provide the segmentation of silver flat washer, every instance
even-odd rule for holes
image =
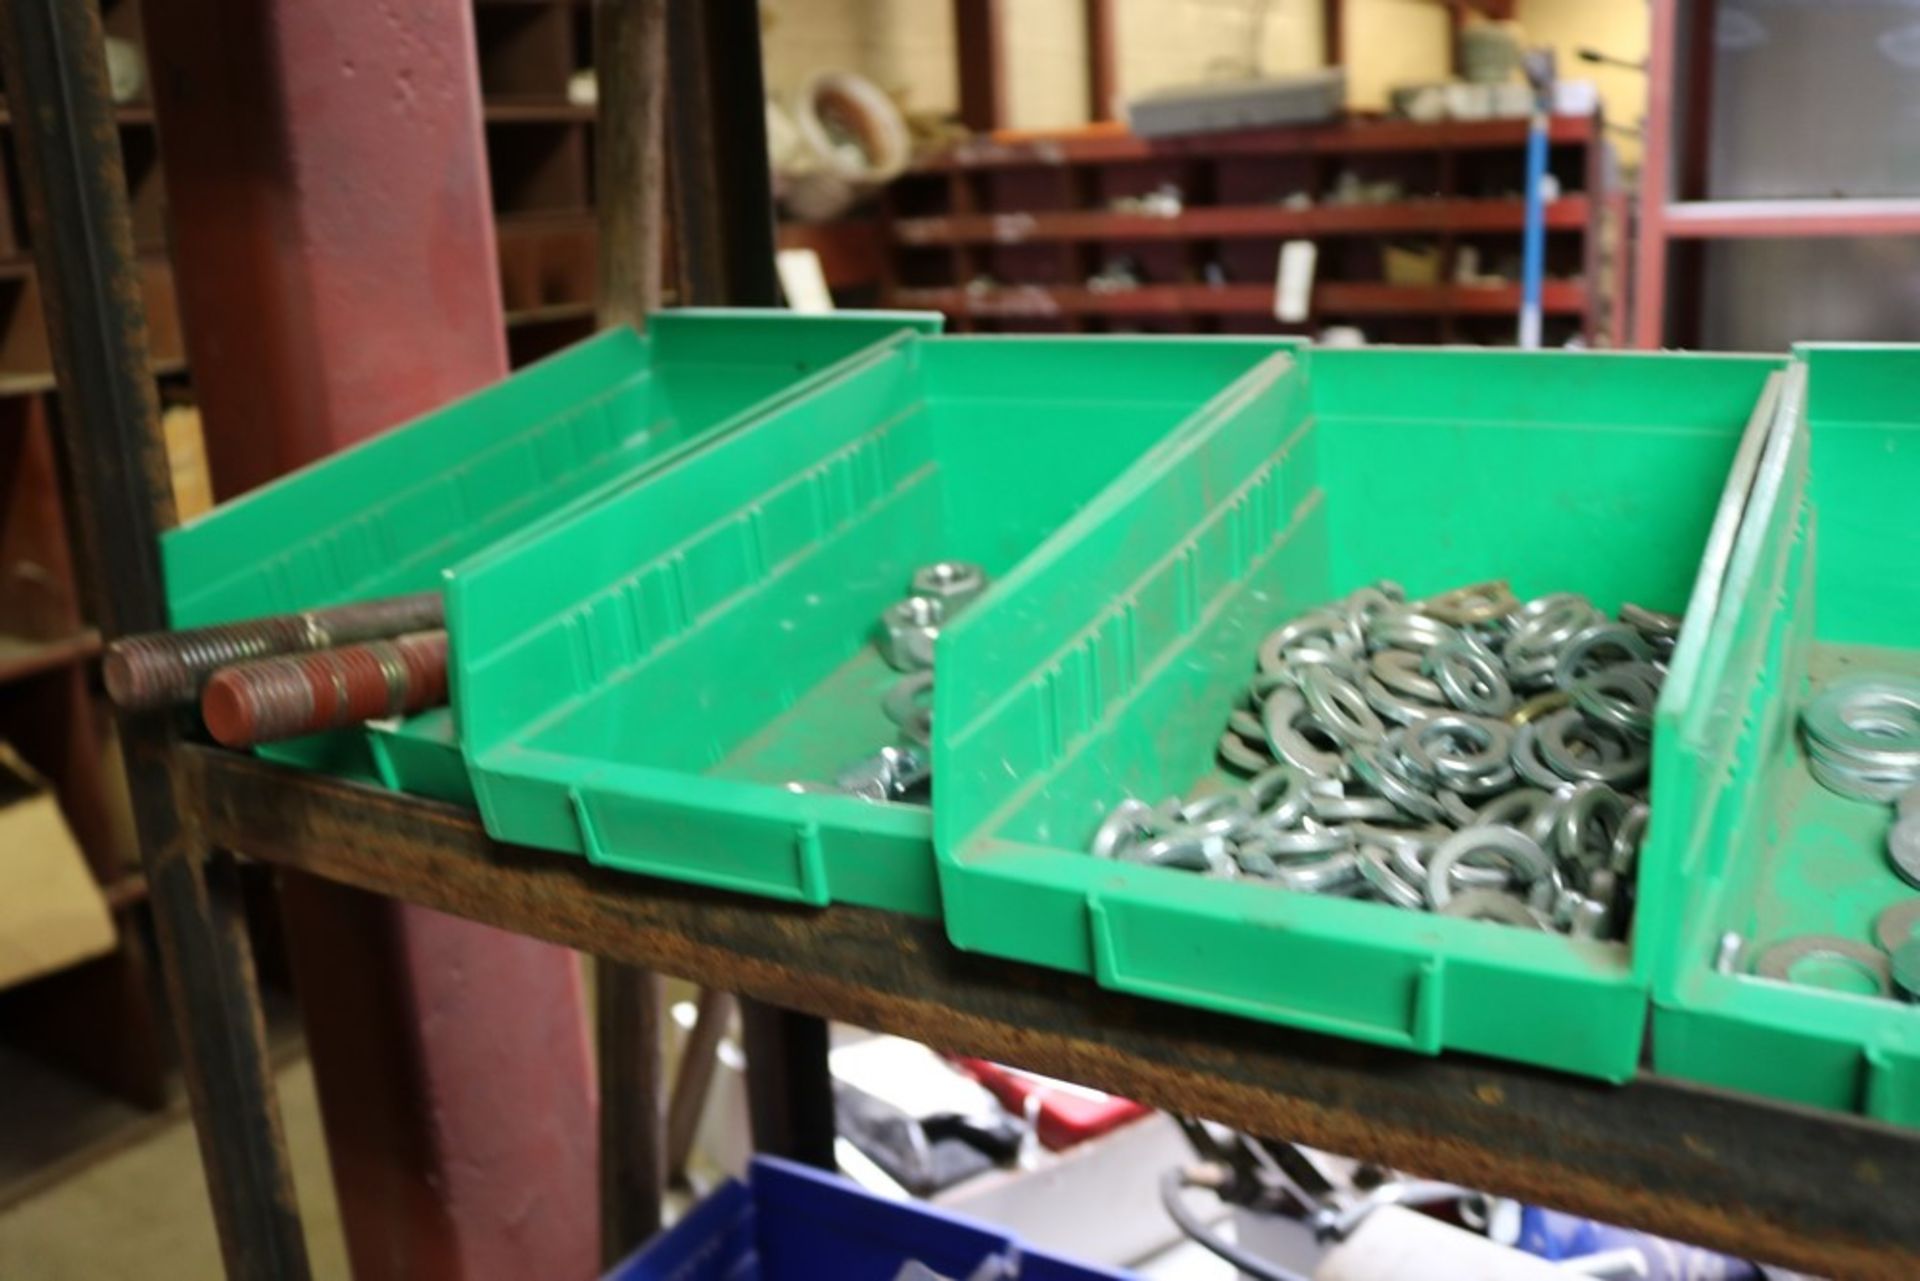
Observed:
[[[1910,886],[1920,890],[1920,813],[1901,818],[1891,826],[1887,840],[1889,862],[1897,875]]]
[[[1833,958],[1856,965],[1877,982],[1879,996],[1891,995],[1890,961],[1886,954],[1865,944],[1841,936],[1810,934],[1781,940],[1767,947],[1756,959],[1753,972],[1758,976],[1791,983],[1790,971],[1800,962],[1817,957]]]
[[[1881,949],[1890,954],[1915,935],[1916,927],[1920,927],[1920,898],[1910,898],[1894,904],[1882,910],[1875,919],[1874,930],[1875,939]]]
[[[1911,1004],[1920,1003],[1920,939],[1910,939],[1895,950],[1889,962],[1893,985],[1901,999]]]

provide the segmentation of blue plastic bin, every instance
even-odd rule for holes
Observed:
[[[917,1203],[889,1201],[864,1191],[840,1177],[773,1158],[755,1157],[745,1183],[730,1180],[666,1233],[611,1272],[606,1281],[891,1281],[904,1263],[915,1259],[943,1276],[965,1279],[993,1255],[1013,1260],[1018,1266],[1006,1275],[1024,1281],[1126,1281],[1130,1274],[1075,1263],[1025,1246],[1002,1230]]]

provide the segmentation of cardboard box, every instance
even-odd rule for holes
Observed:
[[[0,741],[0,988],[8,987],[112,951],[116,929],[107,903],[47,784],[5,743]]]

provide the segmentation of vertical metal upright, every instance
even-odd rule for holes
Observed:
[[[494,382],[508,372],[473,0],[415,0],[385,5],[279,0],[140,0],[181,311],[216,489],[224,498]],[[360,1281],[427,1276],[472,1281],[532,1275],[591,1276],[599,1267],[591,1047],[579,961],[564,949],[296,873],[278,874],[282,913],[349,1257]]]
[[[661,301],[665,202],[666,0],[602,0],[593,7],[594,64],[599,85],[599,121],[594,140],[598,266],[597,316],[601,327],[642,326]],[[662,1228],[666,1154],[663,992],[659,976],[636,967],[602,959],[596,962],[595,1002],[599,1122],[600,1245],[602,1264],[610,1268]]]
[[[95,616],[108,636],[166,625],[157,538],[175,519],[169,464],[159,426],[147,331],[98,9],[72,0],[10,0],[0,11],[0,48],[60,399],[65,464],[70,472]],[[231,859],[210,853],[171,753],[177,729],[165,716],[121,716],[120,736],[167,991],[227,1273],[234,1278],[305,1278],[309,1270],[264,1039],[263,1023]]]
[[[709,305],[768,306],[778,304],[773,206],[765,127],[763,74],[757,0],[675,0],[669,10],[670,156],[681,299]],[[748,1091],[754,1144],[758,1150],[831,1168],[834,1133],[825,1020],[749,1001],[740,1002],[748,1064]]]

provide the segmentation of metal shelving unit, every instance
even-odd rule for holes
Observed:
[[[1454,268],[1469,248],[1491,265],[1502,255],[1518,255],[1526,203],[1515,195],[1528,125],[1516,120],[1431,122],[1355,118],[1324,125],[1148,140],[1122,133],[1011,143],[972,141],[920,159],[883,194],[888,273],[883,298],[889,305],[943,310],[959,328],[1080,331],[1133,326],[1172,331],[1274,332],[1356,321],[1391,341],[1511,341],[1502,323],[1519,313],[1518,285],[1457,283]],[[1566,193],[1547,206],[1549,280],[1543,302],[1553,342],[1579,335],[1591,344],[1610,331],[1603,304],[1611,282],[1599,279],[1601,222],[1614,214],[1598,117],[1555,117],[1550,124],[1551,165]],[[1319,243],[1319,266],[1307,324],[1285,325],[1275,319],[1274,265],[1280,243],[1298,237]],[[1395,245],[1434,256],[1438,277],[1430,283],[1388,279],[1385,258]],[[1406,194],[1388,202],[1341,200],[1335,172],[1401,184]],[[1181,190],[1182,208],[1162,216],[1112,206],[1166,184]],[[1132,287],[1088,288],[1094,273],[1121,255],[1135,260],[1142,280]]]
[[[1086,980],[955,951],[936,922],[847,907],[816,909],[610,872],[577,858],[492,842],[472,812],[282,768],[184,741],[172,721],[128,717],[121,728],[160,947],[227,1268],[233,1277],[305,1277],[308,1272],[229,853],[578,948],[616,963],[687,977],[785,1013],[760,1027],[750,1088],[756,1129],[778,1151],[816,1151],[830,1119],[817,1018],[836,1018],[1121,1092],[1149,1103],[1830,1275],[1896,1278],[1920,1273],[1920,1225],[1908,1192],[1920,1183],[1920,1133],[1644,1077],[1618,1087],[1503,1063],[1391,1051],[1102,991]],[[108,636],[162,625],[164,610],[155,535],[173,519],[146,356],[124,196],[109,178],[98,124],[109,113],[96,24],[60,0],[12,0],[0,25],[8,91],[46,106],[24,130],[23,167],[38,220],[59,232],[35,249],[54,307],[67,450]],[[681,248],[695,298],[745,302],[771,295],[771,231],[753,64],[739,61],[757,29],[749,0],[711,0],[696,19],[677,11],[675,76],[693,78],[707,107],[674,114],[680,223],[710,233]],[[605,1151],[603,1187],[657,1199],[632,1151]],[[602,1098],[628,1098],[629,1079],[602,1081]],[[613,1216],[609,1255],[634,1244]]]
[[[1920,198],[1858,198],[1704,199],[1711,114],[1716,0],[1651,0],[1647,111],[1639,187],[1634,263],[1633,346],[1653,350],[1669,342],[1668,287],[1674,248],[1724,240],[1920,236]],[[1701,282],[1697,260],[1683,276],[1691,293],[1698,294]],[[1693,325],[1681,320],[1677,343],[1694,342]],[[1684,125],[1676,137],[1676,120]]]

